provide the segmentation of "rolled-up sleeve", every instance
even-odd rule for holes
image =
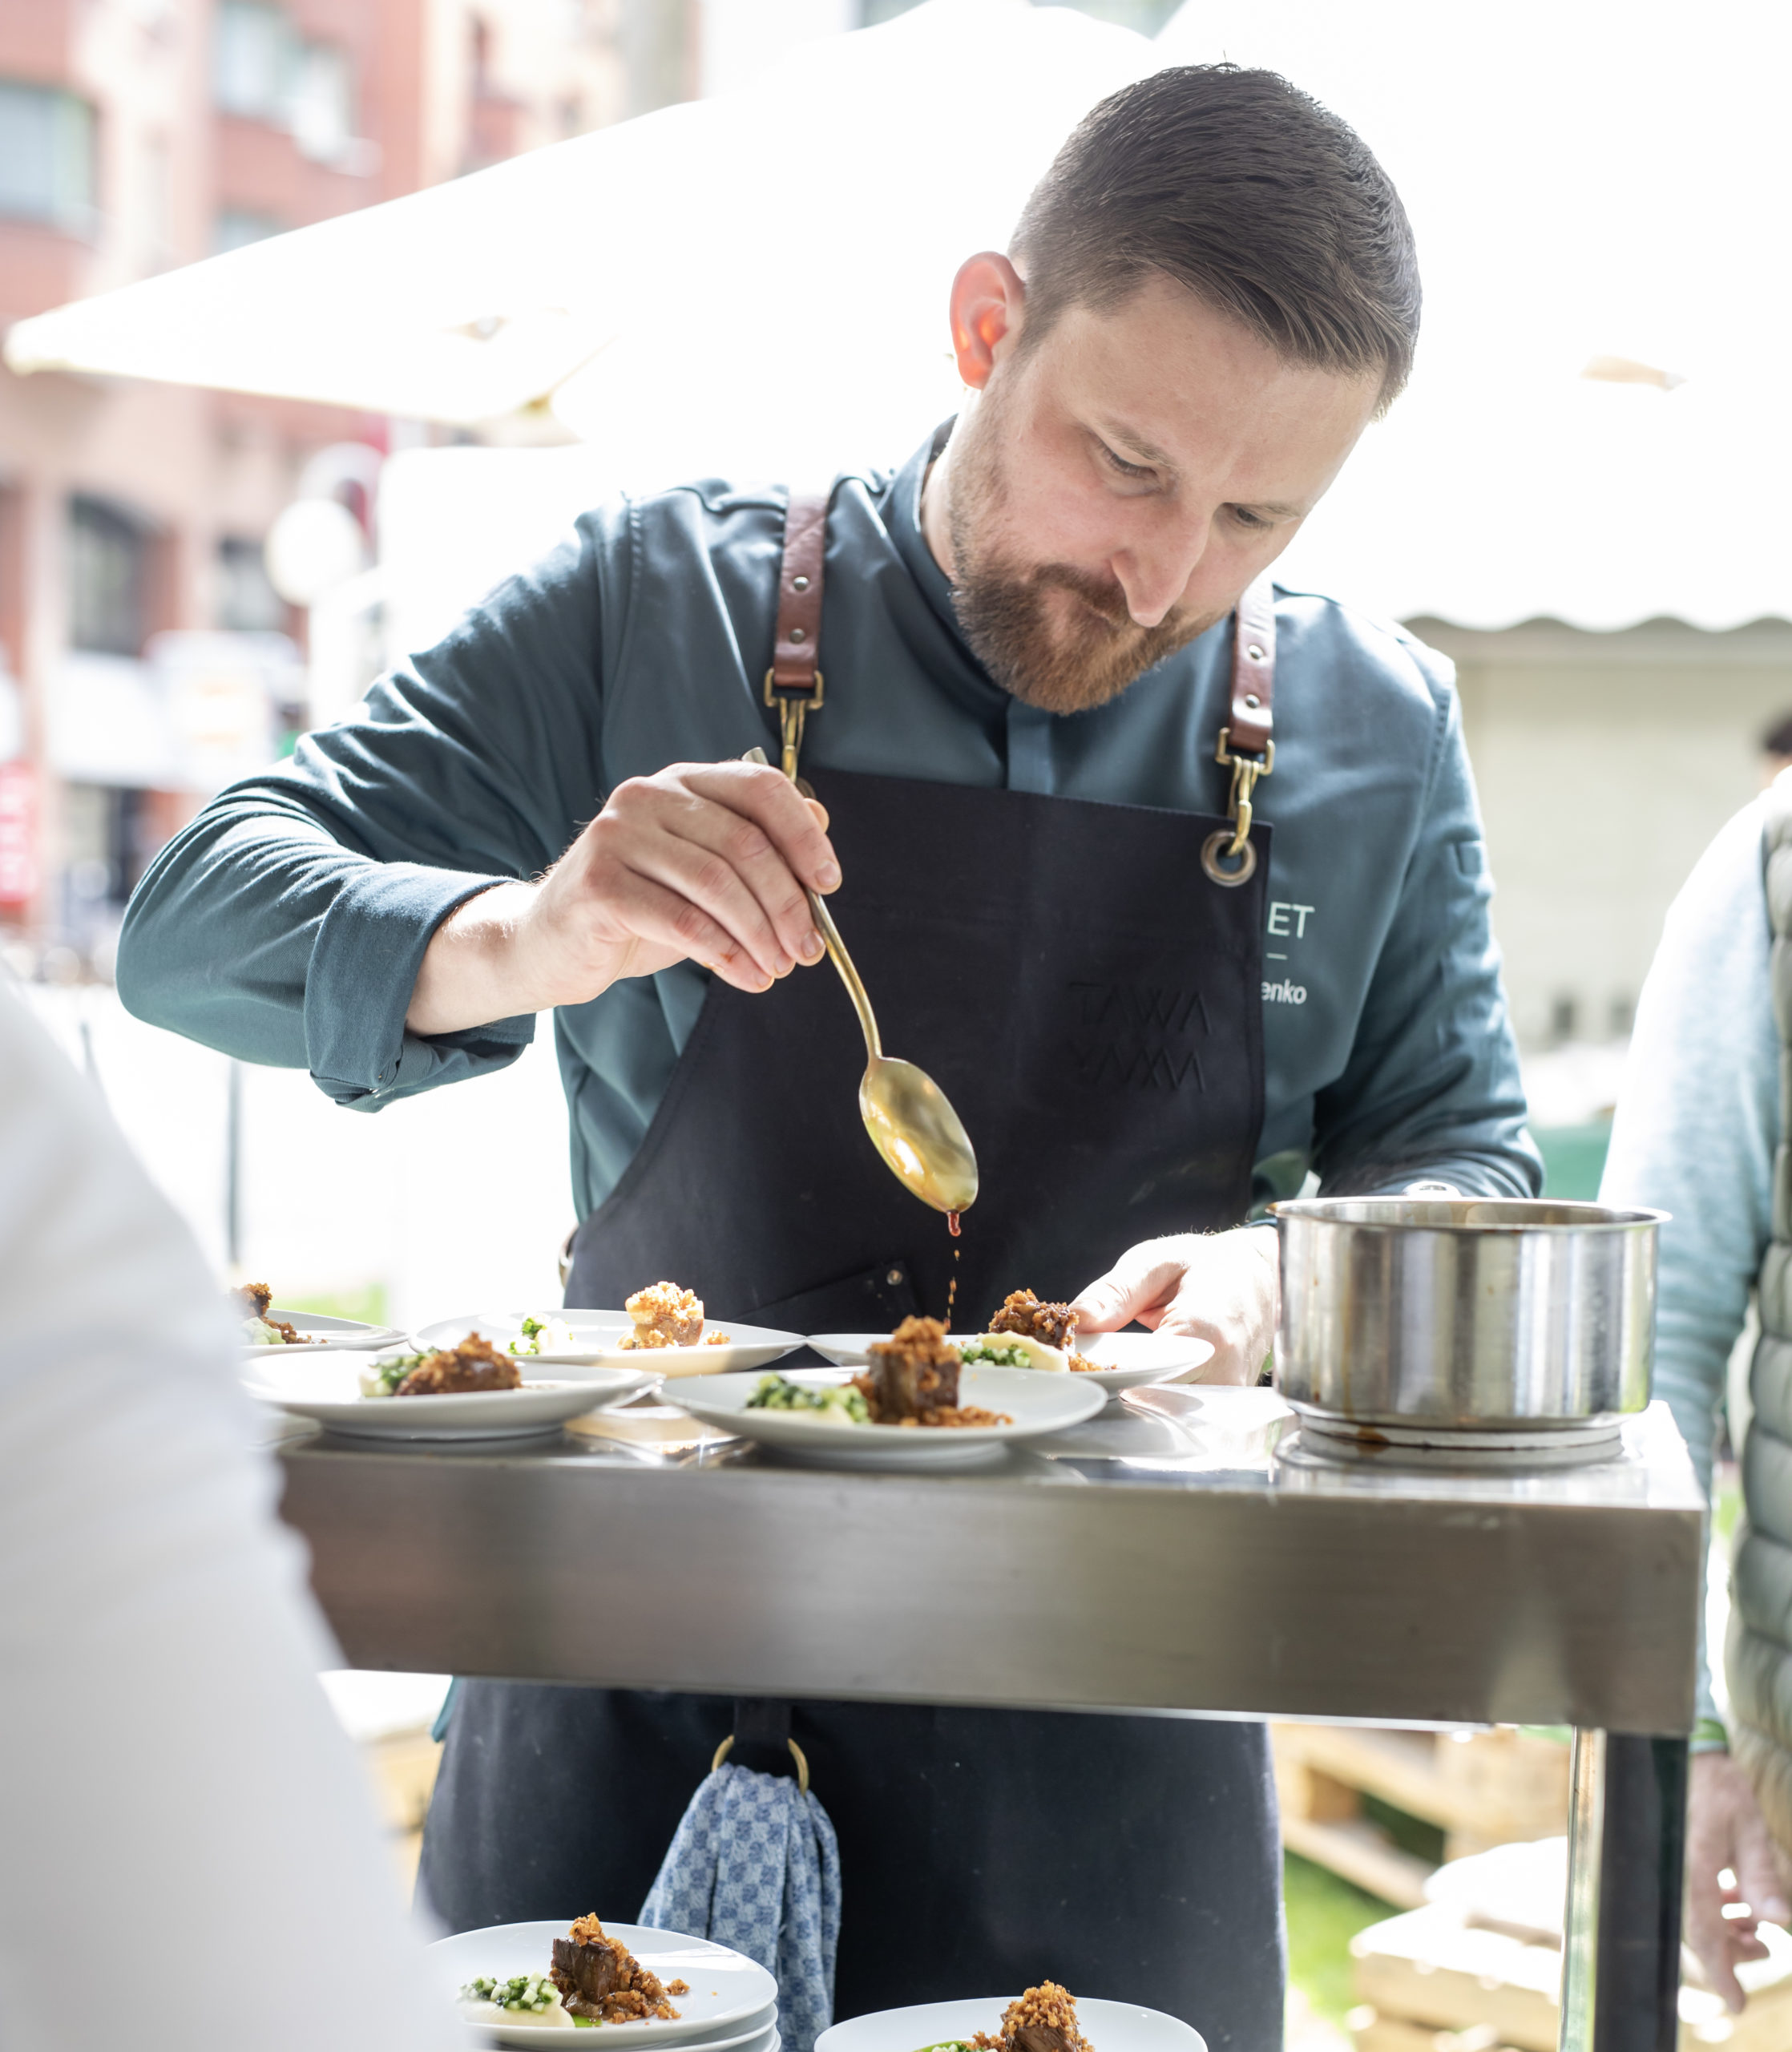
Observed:
[[[1419,1177],[1447,1181],[1467,1194],[1498,1197],[1533,1197],[1541,1187],[1542,1162],[1526,1130],[1527,1108],[1490,916],[1492,891],[1479,809],[1455,693],[1446,677],[1431,679],[1437,703],[1435,736],[1427,794],[1394,910],[1379,951],[1347,1068],[1315,1101],[1315,1164],[1327,1194],[1394,1190]]]
[[[571,540],[529,573],[503,584],[439,644],[383,677],[346,720],[302,738],[289,764],[227,790],[159,854],[131,899],[121,937],[117,978],[123,1001],[138,1016],[247,1060],[305,1068],[333,1101],[362,1109],[510,1063],[532,1039],[534,1019],[523,1016],[427,1040],[406,1032],[404,1022],[420,964],[435,930],[458,905],[495,883],[533,876],[554,861],[605,798],[601,745],[603,619],[623,601],[613,584],[628,551],[611,546],[624,509],[585,515]]]

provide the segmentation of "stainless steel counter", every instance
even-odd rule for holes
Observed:
[[[671,1412],[620,1414],[599,1436],[461,1452],[378,1452],[293,1432],[283,1440],[286,1517],[311,1542],[315,1588],[351,1662],[357,1666],[739,1693],[1423,1721],[1568,1723],[1621,1732],[1682,1735],[1691,1727],[1703,1505],[1683,1446],[1662,1404],[1627,1424],[1620,1457],[1585,1468],[1528,1475],[1349,1469],[1302,1462],[1290,1414],[1271,1392],[1181,1389],[1133,1392],[1126,1405],[987,1472],[934,1476],[847,1473],[777,1465],[736,1441],[699,1438]]]

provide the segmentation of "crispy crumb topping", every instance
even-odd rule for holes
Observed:
[[[1003,2018],[999,2041],[1006,2052],[1043,2052],[1048,2046],[1054,2052],[1092,2052],[1080,2029],[1074,1997],[1060,1985],[1047,1981],[1025,1991],[1009,2004]]]
[[[1060,1350],[1067,1349],[1078,1323],[1078,1315],[1069,1304],[1041,1301],[1030,1289],[1011,1292],[989,1323],[991,1332],[1008,1331],[1023,1335]]]
[[[691,1290],[664,1280],[636,1291],[626,1300],[624,1307],[635,1327],[620,1343],[623,1348],[656,1348],[697,1344],[702,1335],[704,1317],[704,1305]]]

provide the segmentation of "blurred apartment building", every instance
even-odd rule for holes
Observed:
[[[280,744],[281,678],[295,676],[304,617],[278,599],[263,568],[262,540],[307,472],[365,522],[380,454],[415,427],[335,410],[152,383],[65,376],[17,378],[0,368],[0,931],[54,955],[63,971],[105,956],[124,900],[153,850],[235,766],[267,759]],[[10,0],[0,9],[0,329],[14,319],[429,184],[685,94],[682,6],[626,0]]]
[[[0,333],[12,321],[447,179],[626,116],[734,87],[793,45],[890,19],[916,0],[0,0]],[[263,542],[295,496],[334,498],[355,515],[369,543],[379,463],[391,450],[445,438],[418,423],[256,397],[128,380],[46,374],[20,380],[0,365],[0,946],[59,976],[107,971],[122,907],[156,847],[216,790],[270,759],[300,721],[308,615],[278,596],[264,569]],[[1080,0],[1089,12],[1154,30],[1175,0]]]

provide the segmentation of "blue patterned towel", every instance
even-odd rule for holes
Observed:
[[[778,1984],[779,2026],[785,2052],[813,2052],[814,2039],[830,2025],[842,1900],[838,1854],[834,1830],[819,1800],[793,1780],[724,1763],[711,1772],[696,1791],[681,1820],[640,1915],[641,1923],[708,1938],[742,1952],[773,1974]]]

